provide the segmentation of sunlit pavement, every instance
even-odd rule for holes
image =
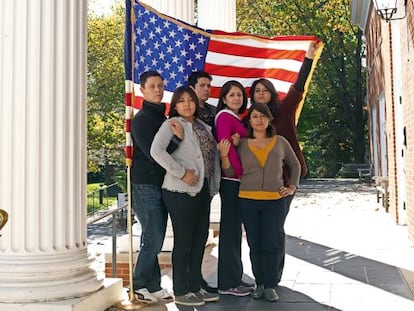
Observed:
[[[176,306],[175,303],[147,305],[144,310],[298,310],[393,310],[410,311],[414,310],[414,297],[412,291],[414,287],[414,247],[407,237],[407,227],[394,224],[392,219],[376,201],[375,187],[352,180],[307,180],[301,186],[292,203],[285,227],[287,238],[287,255],[283,277],[278,289],[280,300],[276,303],[270,303],[263,300],[254,300],[248,297],[244,298],[221,296],[219,301],[197,308]],[[207,247],[203,265],[204,277],[212,284],[216,283],[217,246]],[[248,247],[244,239],[243,247],[244,277],[248,280],[253,280],[248,253]],[[172,290],[171,269],[163,269],[162,286]],[[214,199],[212,209],[212,221],[219,212],[219,201]]]

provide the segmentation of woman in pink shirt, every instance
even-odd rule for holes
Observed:
[[[225,174],[222,170],[222,176],[220,184],[221,212],[219,244],[218,269],[218,293],[223,294],[237,296],[245,296],[249,295],[252,289],[249,284],[242,282],[243,269],[241,259],[241,214],[237,204],[240,180],[242,173],[242,166],[238,155],[235,146],[231,145],[228,155],[233,170]],[[246,110],[247,104],[247,96],[244,88],[238,81],[232,80],[227,82],[222,86],[216,111],[215,124],[215,132],[218,143],[224,139],[230,141],[234,138],[242,138],[246,137],[246,130],[239,115]]]

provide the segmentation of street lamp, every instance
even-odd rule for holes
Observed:
[[[394,14],[397,13],[397,4],[398,0],[374,0],[375,7],[377,12],[381,17],[383,19],[387,22],[391,20],[397,20],[402,19],[406,17],[406,8],[407,0],[404,0],[404,5],[405,9],[404,16],[395,17]]]

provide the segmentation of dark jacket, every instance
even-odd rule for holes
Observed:
[[[133,118],[131,122],[131,134],[133,142],[133,156],[131,170],[131,181],[135,184],[153,184],[161,186],[165,175],[165,170],[153,160],[150,154],[150,150],[153,139],[155,135],[158,131],[162,123],[166,120],[164,104],[155,104],[145,101],[144,100],[142,108]]]

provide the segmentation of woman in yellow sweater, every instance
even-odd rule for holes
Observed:
[[[277,135],[271,124],[272,116],[268,107],[263,104],[253,104],[248,111],[248,131],[247,138],[241,139],[237,149],[243,166],[243,174],[240,181],[239,196],[239,203],[250,249],[251,264],[257,287],[252,293],[253,298],[258,299],[264,297],[267,301],[276,302],[279,298],[276,289],[278,281],[278,254],[281,250],[281,244],[284,237],[283,225],[285,201],[287,196],[294,194],[299,183],[300,173],[300,164],[290,144],[284,137]],[[218,145],[220,151],[223,170],[232,170],[230,163],[227,156],[230,142],[223,139]],[[288,166],[290,173],[290,184],[285,188],[283,181],[283,165]]]

